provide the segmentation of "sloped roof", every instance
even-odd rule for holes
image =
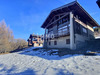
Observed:
[[[44,22],[42,26],[40,27],[45,28],[53,16],[54,16],[60,13],[73,11],[83,17],[90,23],[91,23],[91,25],[95,26],[99,26],[99,24],[88,14],[80,4],[76,1],[70,3],[55,9],[53,9],[47,18]]]

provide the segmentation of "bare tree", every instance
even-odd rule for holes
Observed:
[[[2,53],[12,51],[18,49],[24,48],[27,44],[27,42],[25,40],[21,39],[14,39],[14,37],[13,33],[10,29],[10,27],[7,27],[7,26],[4,20],[0,22],[0,53],[4,52]]]
[[[2,52],[6,52],[10,50],[11,49],[10,42],[10,38],[12,37],[13,38],[12,32],[9,28],[8,26],[7,28],[5,21],[4,20],[0,22],[0,51]]]
[[[17,46],[19,50],[20,49],[27,47],[27,45],[28,45],[26,41],[22,39],[15,39],[17,40],[16,44],[16,48]]]

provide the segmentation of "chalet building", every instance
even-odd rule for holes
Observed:
[[[72,2],[70,3],[55,9],[51,11],[51,12],[41,27],[45,29],[45,33],[44,46],[46,48],[65,48],[76,49],[81,47],[85,45],[87,40],[91,40],[94,39],[94,31],[93,27],[97,27],[99,26],[97,22],[89,15],[77,1]]]
[[[28,43],[28,46],[39,47],[39,46],[43,46],[43,40],[42,36],[31,34],[28,40],[27,39]]]

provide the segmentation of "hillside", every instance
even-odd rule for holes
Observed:
[[[18,52],[4,55],[0,55],[0,75],[100,75],[100,57],[99,55],[95,56],[91,56],[77,55],[66,55],[61,57],[55,54],[58,54],[56,53],[55,53],[51,55],[48,54],[52,51],[45,51],[42,49],[37,50],[33,48],[29,48],[23,51]],[[51,50],[54,51],[58,51],[56,50]]]

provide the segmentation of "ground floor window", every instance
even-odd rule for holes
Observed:
[[[49,45],[51,45],[51,42],[49,42]]]
[[[70,39],[66,39],[66,44],[70,44]]]
[[[54,41],[54,45],[57,45],[57,41]]]

